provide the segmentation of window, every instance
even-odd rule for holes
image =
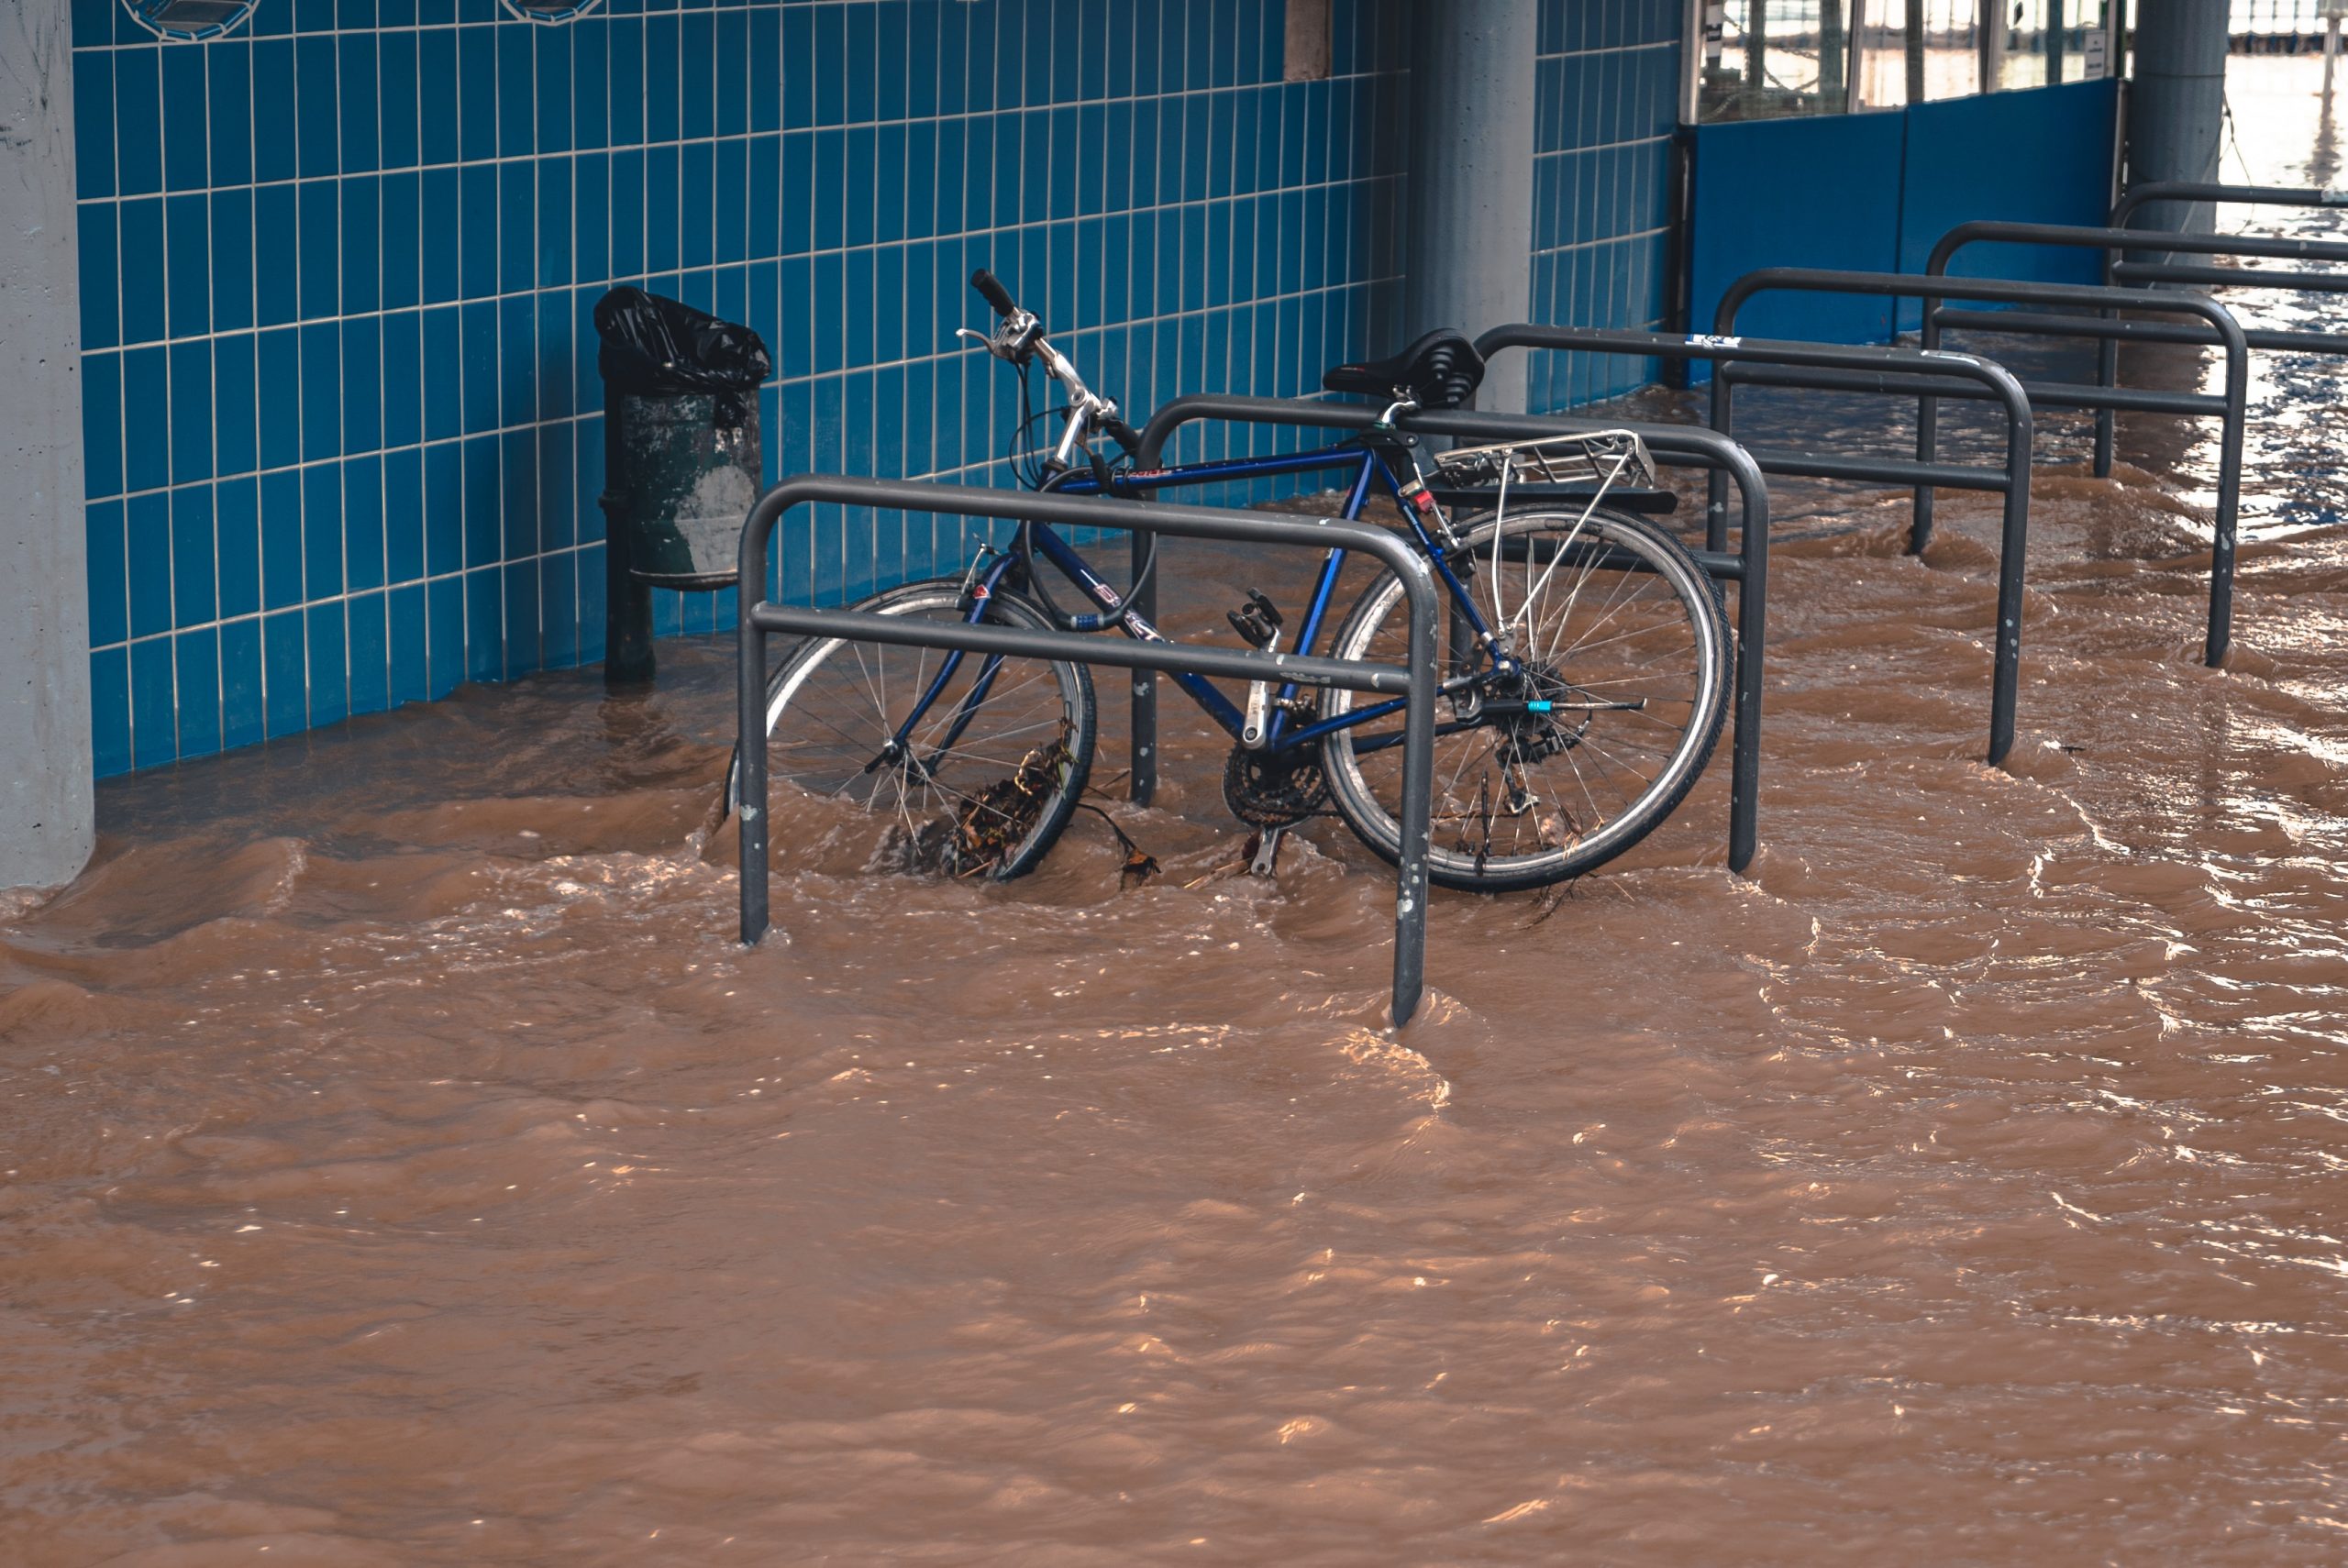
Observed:
[[[188,41],[222,36],[242,22],[251,10],[254,0],[123,0],[126,8],[143,28],[167,40]]]
[[[2115,60],[2114,0],[1701,0],[1702,35],[1689,101],[1699,122],[1845,113],[2111,74]]]
[[[593,10],[599,0],[503,0],[508,11],[518,17],[534,22],[553,23],[567,21]]]

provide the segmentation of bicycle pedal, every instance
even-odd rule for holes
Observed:
[[[1265,624],[1252,613],[1252,609],[1238,609],[1226,612],[1226,618],[1235,630],[1245,642],[1259,650],[1268,646],[1276,633],[1274,628]]]
[[[1284,623],[1284,618],[1275,604],[1258,591],[1250,588],[1247,591],[1247,602],[1239,608],[1227,612],[1226,618],[1241,637],[1251,646],[1260,650],[1272,647]]]
[[[1249,876],[1269,878],[1275,877],[1278,854],[1287,831],[1286,827],[1273,826],[1260,830],[1254,839],[1252,855],[1248,869]]]

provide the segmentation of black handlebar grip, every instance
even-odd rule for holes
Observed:
[[[1140,434],[1122,420],[1113,417],[1102,422],[1102,429],[1131,456],[1138,456],[1142,443]]]
[[[1008,291],[1000,281],[984,268],[974,271],[969,283],[994,310],[1001,317],[1009,318],[1014,312],[1016,307]]]

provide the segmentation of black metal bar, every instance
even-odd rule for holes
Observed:
[[[2099,321],[2088,317],[2013,311],[1961,311],[1944,306],[1937,315],[1943,327],[1997,331],[2002,326],[2028,326],[2032,329],[2096,337],[2111,345],[2121,341],[2162,343],[2206,347],[2224,347],[2224,337],[2204,326],[2185,324],[2124,320]],[[2251,350],[2298,352],[2323,355],[2348,355],[2348,334],[2294,331],[2244,327],[2243,337]],[[2057,325],[2075,322],[2088,324],[2074,327]],[[2108,380],[2096,383],[2108,389],[2112,384]]]
[[[2348,242],[2276,236],[2199,235],[2126,228],[2115,223],[2110,226],[2057,225],[2004,220],[1973,220],[1953,226],[1935,243],[1925,271],[1941,276],[1955,253],[1974,244],[2045,245],[2079,248],[2119,250],[2143,248],[2152,239],[2165,251],[2187,254],[2232,255],[2287,259],[2348,259]]]
[[[2156,200],[2323,207],[2348,204],[2348,197],[2330,188],[2255,186],[2195,182],[2151,182],[2130,188],[2115,204],[2110,214],[2110,224],[2123,228],[2143,206]],[[2174,237],[2163,231],[2137,231],[2139,235],[2167,244]]]
[[[1694,162],[1695,139],[1692,127],[1681,126],[1672,138],[1667,181],[1667,207],[1668,214],[1664,266],[1666,301],[1661,323],[1667,332],[1684,337],[1690,324],[1692,282]],[[1674,360],[1667,368],[1667,384],[1675,390],[1687,390],[1686,362]]]
[[[759,942],[769,922],[768,759],[765,734],[765,635],[771,630],[992,651],[1134,668],[1192,669],[1251,679],[1287,680],[1405,694],[1403,781],[1400,814],[1392,1015],[1397,1025],[1409,1021],[1423,995],[1434,728],[1439,680],[1434,625],[1437,595],[1429,564],[1401,536],[1368,525],[1136,501],[823,475],[802,475],[771,487],[750,509],[743,531],[737,565],[740,934],[746,945]],[[1312,659],[1057,631],[936,623],[919,624],[853,612],[779,606],[765,602],[770,535],[778,520],[794,505],[826,502],[903,511],[982,516],[1233,541],[1341,547],[1376,558],[1395,572],[1406,593],[1410,617],[1407,665],[1401,670],[1366,661]]]
[[[1924,352],[1937,351],[1939,313],[1944,301],[2075,306],[2084,310],[2117,309],[2198,317],[2217,334],[2228,358],[2222,407],[2215,412],[2221,422],[2221,465],[2213,536],[2210,605],[2204,660],[2212,668],[2221,665],[2230,644],[2235,551],[2247,387],[2248,348],[2244,332],[2227,307],[2203,295],[2173,291],[1813,269],[1772,268],[1745,274],[1729,285],[1715,314],[1718,331],[1733,333],[1736,311],[1753,295],[1770,290],[1817,292],[1922,300]],[[1936,436],[1936,397],[1919,397],[1919,460],[1932,461]],[[1914,497],[1916,536],[1928,536],[1933,491],[1919,488]],[[2089,337],[2110,322],[2066,318],[2063,332]],[[2021,600],[2018,586],[2012,600],[2018,616]],[[2017,536],[2009,517],[2008,536]],[[2022,383],[2034,397],[2034,384]]]
[[[1739,875],[1746,871],[1757,848],[1757,792],[1767,624],[1768,503],[1766,478],[1749,452],[1725,436],[1699,427],[1461,410],[1435,410],[1406,416],[1399,425],[1408,432],[1484,440],[1532,439],[1550,436],[1629,430],[1640,436],[1654,457],[1670,466],[1724,469],[1735,480],[1742,501],[1739,548],[1738,657],[1733,706],[1732,791],[1728,864]],[[1379,411],[1366,404],[1192,393],[1155,410],[1145,429],[1136,464],[1145,469],[1158,466],[1166,442],[1184,423],[1211,420],[1319,428],[1364,429],[1379,423]]]
[[[1735,280],[1724,293],[1715,316],[1716,328],[1733,328],[1736,312],[1756,293],[1776,291],[1842,293],[1880,297],[2072,305],[2087,310],[2110,306],[2197,315],[2214,321],[2228,315],[2201,295],[2114,289],[2109,286],[1809,268],[1776,267],[1756,270]]]
[[[1083,661],[1168,673],[1186,671],[1242,681],[1292,681],[1304,686],[1345,688],[1391,696],[1408,696],[1412,679],[1404,668],[1314,657],[1258,653],[1204,645],[1105,637],[1085,646]],[[1081,634],[985,624],[938,623],[840,609],[785,606],[764,602],[753,608],[761,630],[855,641],[936,647],[1032,658],[1057,659],[1073,657],[1067,639]]]
[[[1878,394],[1905,397],[1927,393],[1954,399],[1989,402],[2002,401],[2000,392],[1995,387],[1926,374],[1888,374],[1877,372],[1745,365],[1733,362],[1722,365],[1716,373],[1736,383]]]
[[[2114,278],[2125,282],[2166,282],[2198,283],[2206,286],[2236,286],[2300,292],[2332,293],[2348,292],[2348,274],[2266,269],[2233,269],[2183,263],[2117,262],[2110,268]]]
[[[1824,345],[1740,337],[1728,331],[1675,340],[1661,335],[1521,324],[1492,329],[1477,341],[1487,354],[1509,346],[1704,359],[1720,364],[1712,388],[1711,427],[1724,437],[1733,432],[1731,389],[1737,381],[1916,395],[1927,405],[1933,394],[1996,400],[2002,404],[2008,425],[2008,451],[2002,469],[1935,464],[1926,449],[1916,462],[1808,453],[1753,453],[1755,463],[1767,473],[1910,485],[1925,497],[1937,486],[1994,491],[2005,496],[1999,574],[2000,624],[1993,681],[1989,762],[2001,763],[2011,745],[2018,697],[2019,633],[2029,504],[2028,466],[2033,436],[2029,390],[2003,367],[1979,356],[1926,348]],[[1708,547],[1718,550],[1722,541],[1724,489],[1716,471],[1709,480]],[[1929,541],[1930,507],[1924,505],[1911,526],[1911,550],[1920,554]]]
[[[1136,668],[1131,676],[1131,734],[1128,789],[1129,800],[1145,807],[1153,801],[1157,779],[1158,756],[1157,743],[1157,685],[1155,671]],[[1157,614],[1157,578],[1153,571],[1144,576],[1149,536],[1136,531],[1131,540],[1134,612],[1154,624]]]
[[[2029,420],[2028,400],[2021,385],[2002,366],[1976,355],[1950,353],[1928,356],[1902,348],[1831,345],[1723,336],[1685,336],[1519,322],[1494,327],[1477,337],[1477,348],[1487,359],[1506,348],[1588,352],[1681,360],[1700,359],[1725,365],[1758,365],[1832,370],[1854,376],[1931,375],[1981,384],[2007,404],[2010,415]],[[1725,474],[1716,469],[1708,480],[1707,547],[1718,551],[1726,544]],[[1726,379],[1714,377],[1711,427],[1728,436],[1731,417]],[[1842,391],[1888,390],[1864,386],[1855,381],[1833,383]]]
[[[1943,305],[1935,314],[1936,323],[1944,329],[1962,328],[1995,331],[2003,328],[2037,335],[2062,335],[2121,341],[2143,341],[2223,347],[2224,337],[2202,324],[2111,318],[2066,313],[1990,310],[1977,311]]]
[[[2164,253],[2348,260],[2348,243],[2275,236],[2193,235],[2129,228],[2128,221],[2145,203],[2160,200],[2255,202],[2320,207],[2342,204],[2339,193],[2312,188],[2250,187],[2181,182],[2148,183],[2121,197],[2106,227],[1981,221],[1956,226],[1935,244],[1926,271],[1941,276],[1956,252],[1974,243],[2041,244],[2088,248],[2102,251],[2105,282],[2194,282],[2220,286],[2267,287],[2297,292],[2348,291],[2348,274],[2295,272],[2126,260],[2124,254],[2156,237]],[[2348,355],[2348,334],[2257,332],[2243,333],[2248,348]],[[2114,405],[2097,405],[2094,461],[2097,475],[2109,476],[2114,456]],[[2109,388],[2117,382],[2117,343],[2109,338],[2099,346],[2097,385]],[[2195,341],[2127,334],[2159,341]]]
[[[2340,353],[2348,339],[2338,334],[2251,328],[2246,328],[2244,334],[2246,344],[2254,350],[2333,354]]]
[[[1782,452],[1766,449],[1754,454],[1766,471],[1776,475],[1912,487],[1919,484],[2003,493],[2010,488],[2004,476],[1984,468],[1940,464],[1921,464],[1904,459],[1863,458],[1848,458],[1827,454]]]
[[[2096,386],[2092,383],[2032,382],[2033,403],[2045,407],[2156,413],[2187,417],[2224,417],[2225,399],[2220,394],[2163,392],[2154,390]]]

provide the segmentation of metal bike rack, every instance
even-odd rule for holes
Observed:
[[[1682,425],[1622,423],[1463,410],[1430,410],[1403,417],[1396,426],[1408,433],[1498,442],[1626,429],[1638,434],[1654,458],[1667,466],[1724,469],[1738,484],[1743,505],[1740,547],[1735,555],[1711,549],[1693,553],[1709,575],[1739,583],[1738,655],[1732,704],[1732,799],[1728,860],[1732,871],[1744,873],[1757,847],[1757,794],[1762,680],[1766,637],[1767,567],[1769,519],[1766,479],[1750,454],[1732,440],[1709,430]],[[1380,410],[1366,404],[1219,394],[1194,394],[1176,399],[1155,411],[1143,430],[1136,467],[1157,468],[1168,439],[1184,424],[1207,421],[1357,430],[1378,424]],[[1145,672],[1133,682],[1132,798],[1146,803],[1155,790],[1157,752],[1157,703],[1155,677]],[[1144,592],[1143,613],[1154,613],[1154,585]]]
[[[2008,422],[2007,453],[2003,466],[1929,464],[1883,457],[1753,450],[1752,457],[1765,474],[1978,490],[2004,496],[1988,762],[2002,763],[2014,739],[2032,426],[2030,401],[2015,376],[1993,361],[1970,354],[1717,337],[1696,337],[1525,323],[1495,327],[1476,340],[1485,359],[1511,347],[1637,357],[1706,360],[1717,363],[1711,427],[1724,436],[1733,435],[1726,387],[1733,382],[1904,396],[1940,395],[1998,402]],[[1714,551],[1725,547],[1725,479],[1716,470],[1708,480],[1707,544]],[[1922,549],[1911,532],[1911,549]]]
[[[2021,382],[2033,408],[2113,409],[2219,419],[2221,426],[2220,478],[2215,522],[2206,663],[2221,666],[2230,643],[2235,539],[2247,385],[2247,345],[2242,326],[2223,305],[2201,294],[2113,287],[1802,268],[1773,268],[1744,274],[1728,286],[1716,314],[1717,332],[1733,334],[1736,312],[1754,295],[1776,290],[1919,299],[1922,304],[1922,349],[1935,353],[1944,327],[1978,327],[2010,333],[2118,340],[2145,336],[2138,329],[2159,325],[2062,312],[1951,310],[1943,301],[2070,307],[2101,313],[2123,309],[2199,318],[2228,355],[2224,393],[2174,392],[2061,382]],[[1929,465],[1936,455],[1938,400],[1949,392],[1926,392],[1918,398],[1918,460]],[[1929,541],[1933,510],[1933,487],[1920,484],[1913,492],[1911,549]],[[1729,390],[1715,384],[1716,414]]]
[[[2144,249],[2149,239],[2169,253],[2348,261],[2348,243],[2283,237],[2172,234],[2125,227],[2124,219],[2151,199],[2215,199],[2318,206],[2343,204],[2342,194],[2316,190],[2162,182],[2145,186],[2123,198],[2110,227],[1978,221],[1959,225],[1938,240],[1927,264],[1928,274],[1943,276],[1955,253],[1972,244],[2045,245],[2102,251],[2105,278],[2109,283],[2186,282],[2305,293],[2348,292],[2348,272],[2307,272],[2123,259],[2128,251]],[[2250,349],[2348,356],[2348,333],[2245,328],[2243,336]],[[2132,340],[2213,346],[2221,339],[2198,326],[2141,322]],[[2114,411],[2101,407],[2096,414],[2095,474],[2108,477],[2113,460]],[[2118,338],[2106,338],[2099,344],[2098,386],[2116,386]]]
[[[769,925],[769,785],[765,723],[766,636],[776,633],[1002,655],[1346,689],[1406,697],[1391,1014],[1397,1026],[1409,1021],[1423,996],[1434,727],[1439,680],[1435,624],[1438,592],[1426,560],[1401,536],[1373,525],[1157,502],[827,475],[803,475],[783,480],[761,494],[746,517],[737,562],[740,937],[755,946]],[[1125,530],[1135,533],[1325,547],[1333,544],[1373,557],[1395,570],[1409,605],[1408,667],[1016,627],[930,622],[845,610],[778,605],[767,601],[770,540],[778,520],[795,505],[821,502]]]
[[[2337,188],[2252,186],[2195,182],[2151,182],[2130,188],[2114,204],[2109,216],[2111,227],[2127,228],[2141,208],[2155,201],[2280,205],[2323,208],[2348,204],[2348,193]],[[2187,237],[2163,230],[2133,230],[2143,250],[2190,251],[2201,248],[2174,243]],[[2296,257],[2301,259],[2341,259],[2319,249],[2309,251],[2248,250],[2224,253]],[[2320,246],[2335,242],[2287,241],[2290,243]],[[2220,280],[2201,280],[2232,282],[2239,274]],[[2174,277],[2165,281],[2196,281]],[[2230,237],[2237,240],[2251,237]]]

